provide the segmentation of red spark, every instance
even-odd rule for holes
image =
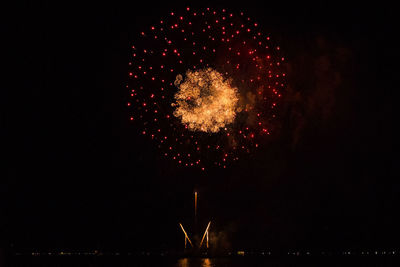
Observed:
[[[243,12],[238,16],[223,9],[221,13],[211,8],[195,9],[183,6],[182,11],[171,12],[167,19],[159,20],[159,24],[151,26],[149,31],[141,31],[133,49],[133,61],[128,63],[130,69],[128,88],[131,102],[126,103],[130,113],[128,117],[143,133],[157,143],[163,155],[170,159],[175,160],[182,166],[197,167],[204,171],[207,166],[219,166],[226,169],[228,162],[237,161],[241,154],[250,153],[264,143],[268,135],[273,132],[276,114],[285,85],[286,74],[283,69],[285,59],[280,51],[280,47],[270,44],[270,37],[261,32],[259,24],[244,16]],[[177,89],[174,83],[178,74],[184,79],[186,71],[200,69],[207,67],[216,67],[236,84],[241,84],[239,91],[241,98],[246,99],[251,96],[256,98],[243,106],[240,112],[246,116],[237,116],[237,121],[221,130],[224,134],[216,138],[203,136],[199,133],[190,131],[186,125],[182,125],[177,117],[173,116],[175,108],[171,104]],[[256,121],[249,123],[253,120],[240,119],[247,116],[254,117]],[[199,49],[187,49],[188,44]],[[189,21],[190,16],[194,21]],[[188,101],[192,101],[189,96]]]

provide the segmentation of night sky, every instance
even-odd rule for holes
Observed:
[[[245,1],[241,4],[201,1],[206,6],[246,12],[278,41],[287,58],[288,84],[279,117],[281,128],[263,148],[227,169],[211,169],[205,172],[181,168],[162,158],[155,145],[130,124],[126,103],[128,92],[125,87],[132,44],[140,31],[173,9],[185,8],[187,4],[176,2],[154,3],[150,1],[123,3],[62,4],[51,1],[27,1],[9,9],[8,16],[2,18],[1,34],[6,45],[7,68],[12,74],[5,77],[1,92],[1,150],[3,155],[0,188],[0,240],[7,246],[12,244],[16,250],[61,248],[140,249],[181,248],[183,240],[177,222],[191,223],[194,189],[199,190],[199,217],[205,228],[208,217],[213,221],[212,230],[228,248],[398,248],[400,235],[398,163],[395,130],[398,119],[394,108],[398,87],[394,82],[398,50],[392,41],[396,33],[393,6],[325,4],[320,5]]]

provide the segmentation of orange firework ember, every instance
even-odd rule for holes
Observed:
[[[237,92],[237,88],[231,86],[231,80],[225,80],[221,74],[215,70],[209,68],[196,71],[187,70],[184,82],[182,82],[182,75],[176,75],[175,85],[180,89],[175,95],[176,103],[171,105],[176,106],[174,116],[180,118],[182,123],[188,125],[189,130],[216,133],[222,128],[234,121],[237,110],[238,97]]]
[[[268,140],[268,135],[277,128],[276,117],[281,96],[284,92],[286,75],[284,64],[285,59],[279,46],[264,32],[259,24],[243,12],[233,13],[225,9],[204,8],[199,9],[186,8],[172,11],[161,19],[154,22],[139,33],[132,48],[132,59],[129,63],[129,82],[126,86],[129,91],[129,100],[127,104],[130,110],[129,119],[141,133],[157,144],[163,158],[173,161],[180,166],[199,168],[203,171],[214,166],[225,168],[244,154],[252,153]]]

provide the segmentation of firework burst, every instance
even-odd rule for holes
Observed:
[[[239,159],[240,155],[251,153],[261,144],[273,130],[277,105],[285,85],[285,74],[282,67],[283,58],[280,53],[280,48],[272,43],[269,36],[261,32],[258,23],[253,21],[242,13],[238,14],[229,13],[225,9],[219,10],[208,8],[197,10],[187,8],[180,13],[172,12],[152,26],[142,32],[132,48],[128,87],[130,91],[130,98],[127,104],[130,109],[130,120],[141,129],[141,133],[155,141],[165,157],[174,161],[179,165],[204,169],[210,166],[220,166],[225,168],[228,164]]]

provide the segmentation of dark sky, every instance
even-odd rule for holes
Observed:
[[[132,42],[139,31],[172,9],[185,8],[183,4],[176,2],[157,4],[150,2],[74,4],[49,1],[26,1],[5,11],[1,28],[2,42],[6,44],[7,68],[12,74],[7,76],[1,91],[2,178],[1,183],[1,239],[19,249],[34,248],[121,248],[135,249],[169,247],[179,247],[182,238],[177,221],[190,222],[193,189],[199,189],[199,215],[204,221],[212,217],[214,233],[219,235],[234,248],[293,247],[307,248],[397,247],[400,236],[398,213],[400,184],[398,180],[397,137],[394,131],[398,120],[394,108],[397,87],[394,83],[397,49],[392,41],[396,33],[393,7],[388,6],[331,4],[276,3],[245,1],[241,4],[206,1],[211,6],[246,11],[278,41],[285,52],[288,64],[288,90],[280,113],[281,129],[264,148],[226,170],[215,169],[205,173],[182,169],[162,160],[154,144],[143,138],[129,122],[125,102],[128,93],[125,89]]]

